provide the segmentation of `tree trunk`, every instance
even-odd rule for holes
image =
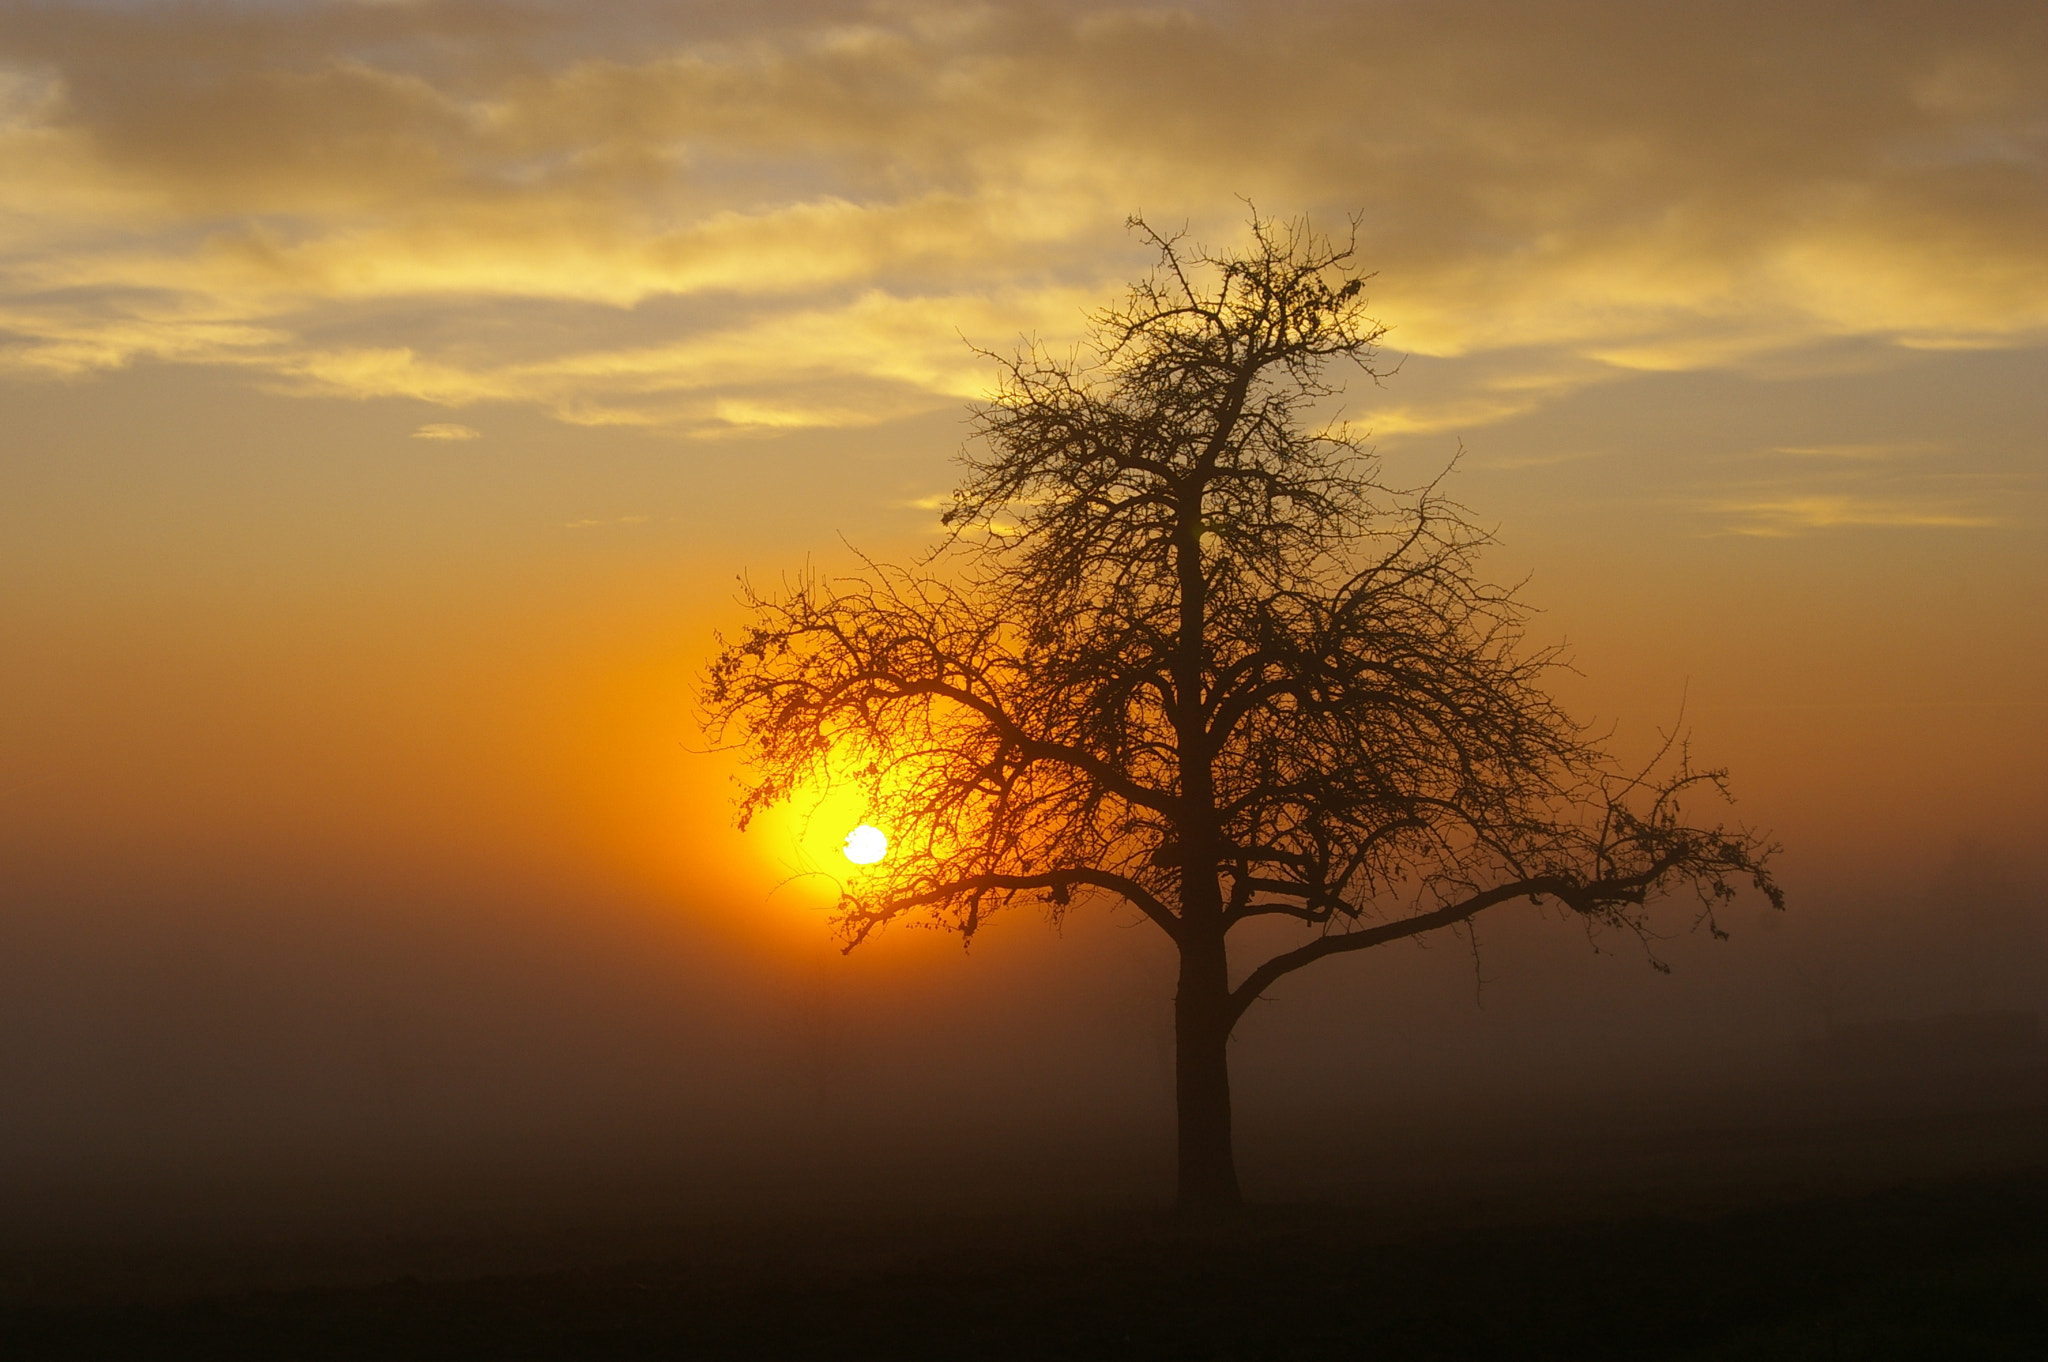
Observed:
[[[1228,1068],[1228,985],[1226,959],[1220,932],[1215,940],[1183,942],[1176,1007],[1176,1087],[1178,1130],[1178,1209],[1182,1215],[1206,1217],[1233,1214],[1243,1205],[1234,1165]]]

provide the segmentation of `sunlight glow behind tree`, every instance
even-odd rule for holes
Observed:
[[[843,847],[843,853],[847,860],[857,865],[872,865],[884,859],[888,850],[888,839],[880,829],[864,823],[851,830],[846,836]]]

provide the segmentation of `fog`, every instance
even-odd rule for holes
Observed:
[[[1058,932],[1026,911],[1002,918],[973,944],[906,929],[842,956],[814,917],[772,950],[716,925],[715,908],[476,871],[438,876],[390,864],[138,865],[116,857],[10,876],[0,1072],[10,1099],[0,1154],[13,1240],[448,1233],[712,1216],[1163,1205],[1171,1187],[1170,959],[1152,928],[1106,907],[1078,912]],[[1831,1029],[1861,1020],[2044,1009],[2048,902],[1999,849],[1964,845],[1876,887],[1796,865],[1785,917],[1753,904],[1727,916],[1728,942],[1685,931],[1653,945],[1672,973],[1655,972],[1634,939],[1590,940],[1577,925],[1526,907],[1496,911],[1470,944],[1447,936],[1383,949],[1292,980],[1242,1024],[1233,1057],[1243,1175],[1264,1200],[1484,1198],[1750,1180],[1755,1192],[1888,1174],[1927,1176],[2017,1155],[1994,1141],[1841,1131],[1843,1121],[1957,1118],[2040,1103],[2040,1061],[1971,1074],[1907,1059],[1852,1073],[1821,1051]]]

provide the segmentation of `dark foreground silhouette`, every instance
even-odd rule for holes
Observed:
[[[2030,1172],[1787,1204],[1720,1215],[1413,1232],[1392,1240],[1373,1212],[1332,1208],[1259,1210],[1231,1228],[1189,1232],[1165,1217],[1107,1216],[1063,1221],[953,1221],[912,1230],[848,1224],[796,1226],[618,1266],[469,1280],[259,1292],[176,1303],[16,1306],[0,1317],[0,1349],[9,1356],[63,1358],[1072,1358],[1654,1358],[2031,1359],[2048,1357],[2048,1165]]]

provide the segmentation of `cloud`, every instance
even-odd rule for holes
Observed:
[[[1851,527],[1974,529],[1991,527],[2001,523],[1996,517],[1956,506],[1931,505],[1908,500],[1890,500],[1860,496],[1812,494],[1753,500],[1734,499],[1713,504],[1710,509],[1729,520],[1725,533],[1767,537],[1782,537],[1818,530]]]
[[[1714,488],[1700,487],[1692,506],[1717,522],[1716,533],[1764,537],[1783,537],[1850,528],[1977,530],[2007,525],[2031,503],[2036,477],[2023,466],[1949,440],[1873,440],[1774,446],[1723,456]]]
[[[1531,373],[1572,376],[1516,389],[1480,374],[1467,391],[1375,410],[1382,433],[1463,427],[1516,417],[1606,375],[1745,366],[1842,337],[1936,350],[2032,344],[2048,336],[2048,20],[2036,6],[1985,5],[1943,16],[1736,5],[1707,14],[1618,3],[1536,8],[1503,2],[1420,7],[1216,5],[1189,12],[1032,4],[876,7],[853,20],[785,4],[744,20],[632,6],[601,22],[565,11],[417,5],[103,8],[46,4],[0,20],[0,373],[61,378],[143,361],[233,365],[287,391],[533,402],[566,420],[716,432],[869,424],[972,396],[988,375],[959,334],[999,347],[1020,331],[1060,340],[1146,256],[1119,224],[1132,209],[1219,241],[1236,231],[1244,192],[1270,210],[1313,209],[1332,226],[1353,210],[1393,344],[1420,356],[1545,355]]]
[[[651,520],[650,516],[636,514],[607,519],[588,518],[565,522],[562,528],[576,530],[603,528],[615,526],[633,526],[647,523]]]
[[[480,438],[482,433],[469,426],[450,422],[438,422],[424,425],[412,432],[412,438],[439,441],[466,441]]]
[[[1862,443],[1838,443],[1775,447],[1771,453],[1807,459],[1830,460],[1879,461],[1921,457],[1942,452],[1941,446],[1923,442],[1866,442]]]
[[[744,325],[701,331],[656,344],[566,349],[529,360],[497,364],[473,355],[456,360],[406,347],[354,347],[281,354],[221,354],[220,362],[252,365],[271,373],[284,391],[350,396],[399,396],[457,407],[481,401],[525,401],[547,406],[559,419],[578,424],[675,428],[708,435],[750,429],[861,425],[950,406],[986,394],[992,370],[954,327],[1000,338],[1020,317],[1073,327],[1090,294],[1063,290],[1043,290],[1011,297],[896,297],[874,290],[826,308],[769,312]]]

